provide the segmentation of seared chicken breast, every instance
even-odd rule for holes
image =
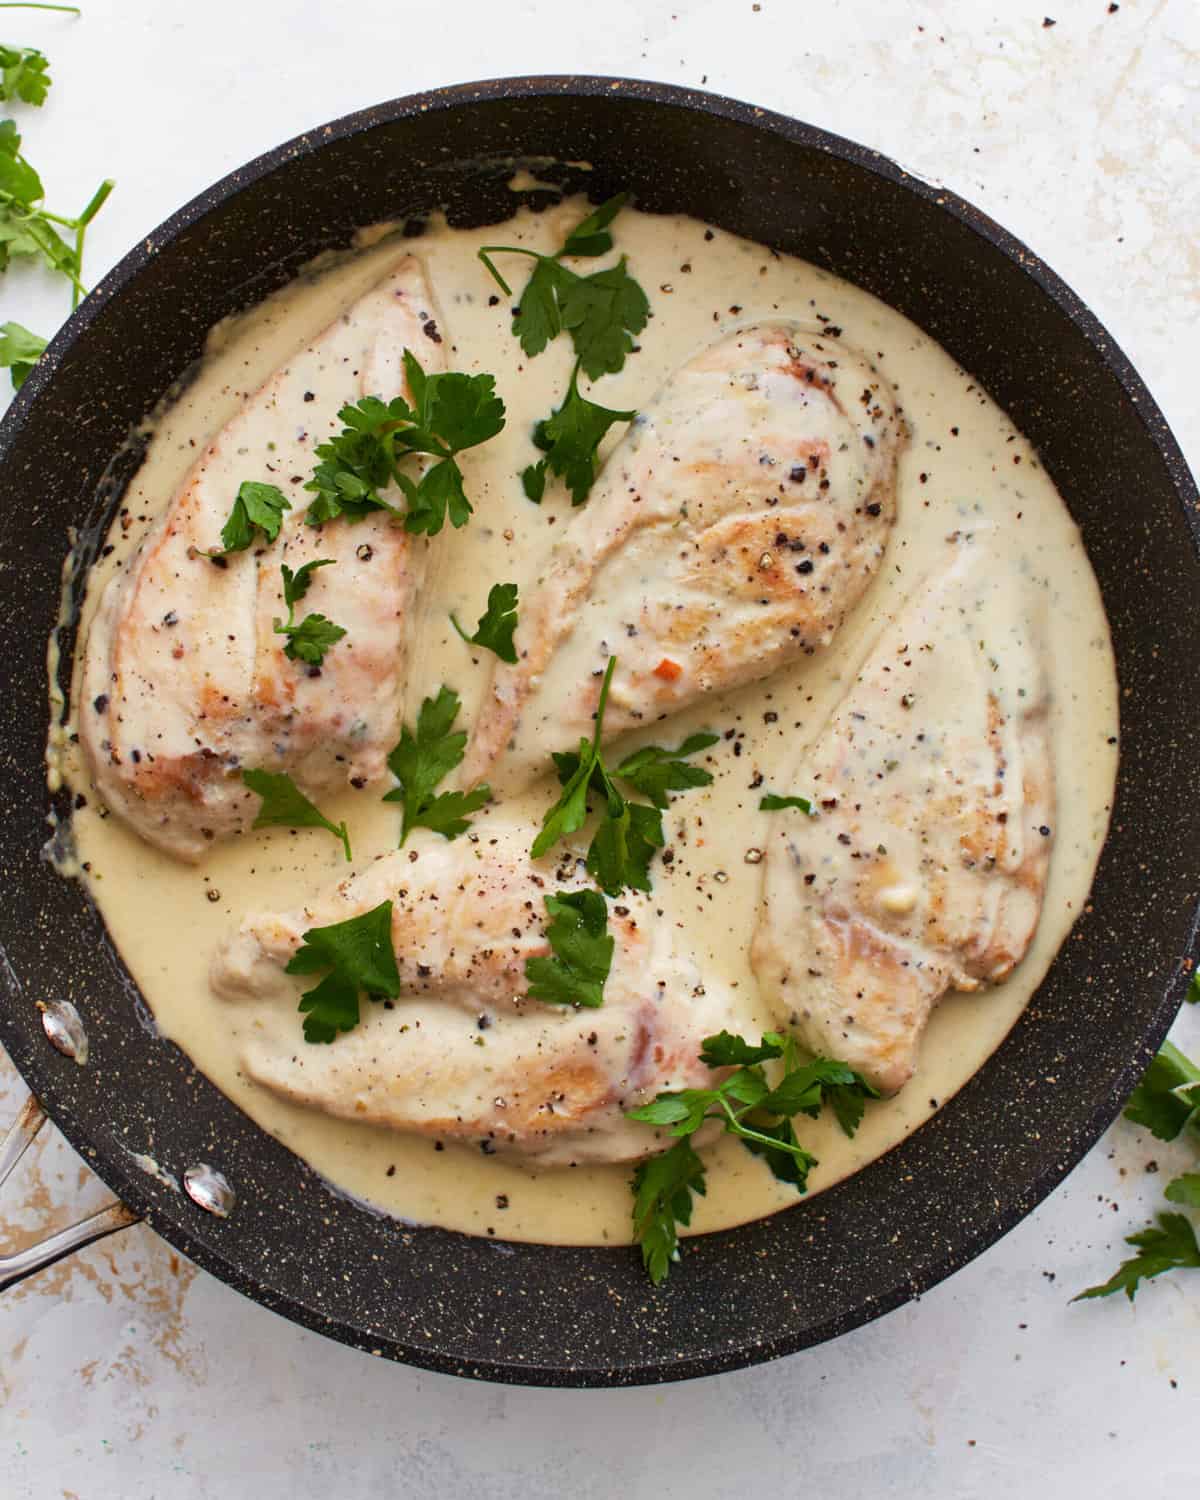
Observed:
[[[634,1160],[670,1144],[624,1114],[665,1089],[712,1085],[710,1070],[697,1060],[702,1040],[722,1028],[730,998],[719,983],[702,978],[692,958],[676,949],[673,929],[646,899],[630,895],[609,910],[608,929],[616,945],[600,1008],[575,1008],[529,998],[525,961],[548,952],[544,895],[587,885],[574,856],[530,862],[528,828],[496,818],[481,823],[476,837],[427,842],[382,858],[296,912],[250,915],[215,958],[210,976],[217,995],[233,1003],[277,996],[292,1016],[302,988],[313,984],[284,975],[306,928],[340,922],[393,900],[392,936],[401,980],[401,998],[385,1006],[364,1000],[360,1025],[328,1045],[305,1045],[296,1014],[294,1040],[282,1046],[255,1036],[242,1048],[241,1067],[248,1076],[280,1095],[339,1116],[531,1155],[548,1164]]]
[[[781,1024],[794,1026],[811,1051],[844,1060],[888,1094],[899,1089],[914,1073],[921,1035],[932,1008],[947,990],[973,991],[1004,979],[1023,958],[1039,922],[1053,840],[1055,782],[1049,740],[1044,646],[1035,594],[989,566],[985,534],[952,540],[947,560],[882,634],[855,683],[818,739],[799,761],[792,781],[812,799],[816,816],[776,811],[765,863],[763,904],[752,951],[753,969]]]
[[[735,330],[682,366],[641,413],[608,460],[584,511],[571,522],[538,586],[521,604],[515,666],[497,662],[465,768],[467,779],[515,790],[546,769],[548,750],[572,746],[590,732],[607,656],[619,658],[604,725],[609,736],[662,718],[703,696],[761,678],[793,659],[827,644],[878,568],[895,517],[896,461],[905,430],[890,385],[857,350],[794,322],[779,320]]]
[[[389,398],[405,390],[401,355],[408,346],[429,373],[445,368],[429,285],[417,258],[397,257],[380,281],[257,390],[202,452],[162,517],[107,588],[94,618],[85,650],[77,723],[91,774],[102,800],[148,841],[185,860],[200,858],[210,841],[248,828],[260,804],[240,780],[243,767],[289,772],[308,792],[379,779],[398,728],[407,625],[421,578],[426,542],[410,535],[386,512],[312,528],[303,521],[316,445],[339,428],[338,408],[369,393]],[[299,613],[322,613],[346,631],[318,669],[287,658],[273,621],[286,617],[280,564],[295,570],[319,557],[335,563],[315,572]],[[203,554],[221,547],[221,529],[245,480],[275,483],[292,503],[276,541],[215,559]]]

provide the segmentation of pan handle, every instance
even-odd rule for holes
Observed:
[[[11,1255],[0,1256],[0,1293],[86,1245],[139,1222],[139,1216],[116,1200],[106,1207],[85,1219]],[[46,1122],[47,1116],[33,1095],[29,1095],[18,1116],[0,1144],[0,1190],[24,1153]]]

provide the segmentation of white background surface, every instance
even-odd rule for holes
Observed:
[[[0,1495],[6,1500],[242,1500],[355,1500],[359,1497],[717,1497],[753,1489],[777,1497],[821,1492],[830,1496],[1166,1495],[1200,1475],[1200,1274],[1166,1279],[1125,1300],[1068,1306],[1068,1296],[1114,1269],[1121,1235],[1144,1225],[1174,1155],[1134,1128],[1119,1124],[1058,1192],[1004,1241],[923,1300],[837,1342],[765,1367],[679,1386],[621,1392],[542,1392],[470,1384],[375,1362],[289,1325],[190,1267],[142,1227],[89,1251],[0,1299]],[[514,73],[594,71],[702,85],[797,115],[873,146],[971,198],[1046,257],[1098,313],[1143,372],[1189,455],[1200,466],[1195,346],[1200,318],[1200,6],[1189,0],[1069,0],[871,0],[436,0],[239,0],[87,0],[84,19],[0,11],[0,39],[43,47],[56,82],[45,110],[17,109],[52,209],[76,213],[105,174],[119,187],[92,230],[85,277],[94,282],[135,240],[216,177],[304,128],[372,102],[439,84]],[[75,1156],[48,1129],[0,1203],[0,1245],[73,1220],[104,1197]],[[66,313],[64,285],[21,267],[0,282],[0,314],[49,333]],[[23,1090],[0,1057],[0,1123],[14,1112]],[[1200,1052],[1200,1014],[1176,1028],[1181,1046]]]

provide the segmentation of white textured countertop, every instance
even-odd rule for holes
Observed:
[[[839,1496],[1166,1495],[1200,1475],[1200,1273],[1151,1283],[1132,1308],[1122,1299],[1068,1306],[1070,1295],[1114,1269],[1124,1235],[1148,1221],[1176,1153],[1119,1124],[1053,1197],[998,1245],[921,1300],[834,1343],[761,1368],[676,1386],[617,1392],[546,1392],[472,1384],[373,1361],[286,1323],[191,1267],[144,1227],[93,1248],[0,1298],[0,1497],[29,1500],[356,1500],[360,1497],[717,1497],[745,1491]],[[1196,0],[894,0],[890,5],[802,0],[439,0],[438,4],[313,0],[86,0],[83,20],[28,11],[0,12],[0,38],[46,50],[56,82],[47,108],[18,114],[53,207],[77,210],[105,174],[119,187],[92,230],[85,275],[94,282],[136,239],[217,176],[306,127],[376,101],[435,85],[504,74],[589,70],[704,86],[799,116],[873,146],[972,199],[1040,252],[1098,313],[1146,378],[1196,468],[1200,461],[1195,345],[1200,323],[1200,15]],[[70,1221],[105,1198],[77,1157],[48,1129],[0,1200],[0,1245]],[[63,286],[22,265],[0,280],[0,315],[49,333],[66,313]],[[15,1112],[23,1089],[0,1057],[0,1124]],[[1175,1031],[1184,1050],[1200,1051],[1200,1012],[1187,1014]]]

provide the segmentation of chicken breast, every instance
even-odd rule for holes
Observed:
[[[465,767],[467,779],[516,790],[547,768],[547,754],[589,736],[608,654],[619,658],[604,725],[607,736],[662,718],[704,695],[762,678],[786,662],[827,645],[879,565],[895,516],[896,460],[905,432],[892,389],[861,352],[796,323],[780,319],[731,332],[679,369],[637,419],[607,462],[585,510],[571,522],[536,590],[521,605],[515,666],[497,662]]]
[[[575,1009],[528,998],[525,960],[548,952],[544,895],[587,885],[575,859],[529,861],[529,827],[492,817],[472,839],[435,840],[389,855],[294,913],[250,916],[215,958],[210,976],[216,993],[232,1003],[278,997],[287,1023],[281,1042],[254,1031],[241,1054],[245,1074],[278,1094],[337,1116],[528,1154],[548,1164],[625,1161],[663,1149],[670,1142],[624,1114],[664,1089],[712,1085],[711,1071],[697,1060],[702,1040],[722,1028],[730,997],[674,945],[674,930],[644,898],[630,896],[609,910],[608,929],[616,945],[600,1008]],[[349,919],[390,899],[394,902],[392,930],[403,998],[383,1005],[363,1000],[360,1025],[326,1046],[302,1041],[296,998],[314,981],[294,979],[283,972],[307,928]]]
[[[212,840],[249,828],[260,802],[240,781],[244,766],[289,772],[308,792],[379,779],[397,732],[404,675],[406,626],[421,579],[426,546],[381,510],[356,523],[340,520],[316,529],[303,522],[316,445],[339,428],[338,408],[368,393],[390,398],[404,389],[402,354],[409,347],[428,372],[445,368],[430,289],[419,261],[407,253],[393,262],[380,281],[255,392],[200,455],[164,514],[104,592],[87,639],[78,711],[79,733],[102,801],[150,842],[183,859],[197,860]],[[320,557],[336,564],[316,571],[296,618],[321,612],[347,631],[318,668],[287,659],[273,621],[286,616],[280,564],[296,569]],[[276,541],[218,559],[200,555],[221,545],[220,534],[243,480],[276,483],[292,503]]]
[[[763,904],[752,952],[753,968],[781,1024],[795,1026],[810,1050],[848,1062],[886,1093],[898,1090],[914,1073],[921,1035],[932,1008],[948,989],[972,991],[1005,978],[1024,956],[1038,925],[1053,842],[1054,792],[1042,630],[1034,593],[989,564],[986,535],[952,541],[949,558],[884,632],[842,704],[795,770],[794,787],[810,796],[818,813],[776,811],[765,863]]]

